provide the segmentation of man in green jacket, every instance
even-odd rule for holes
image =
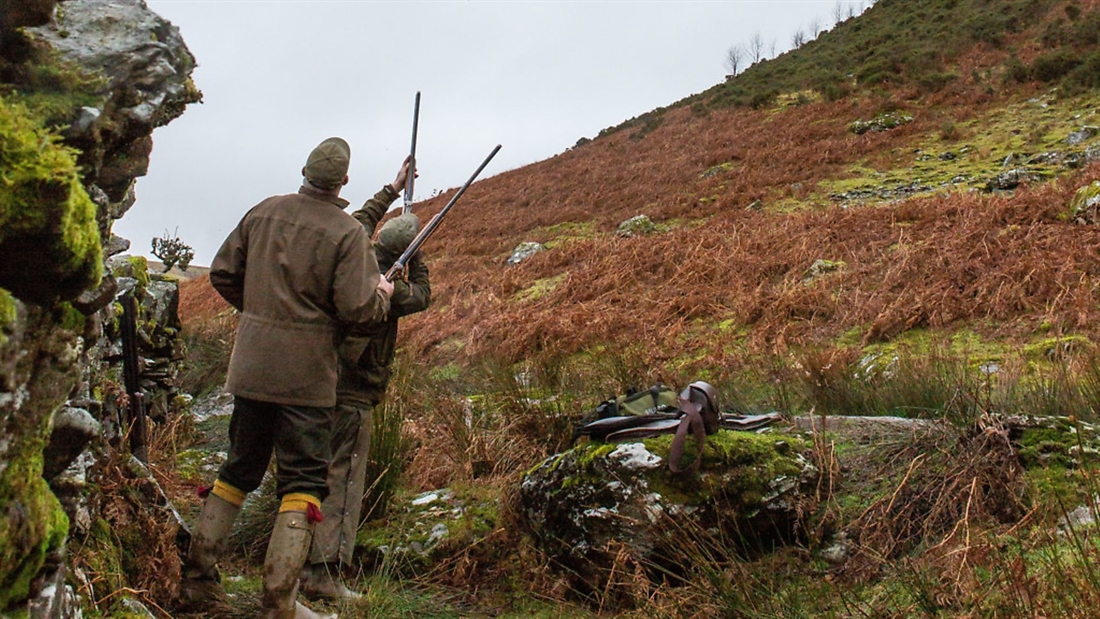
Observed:
[[[241,313],[225,387],[235,398],[229,430],[230,447],[227,458],[207,495],[182,568],[180,603],[191,611],[218,606],[220,591],[216,563],[246,495],[259,486],[273,453],[277,462],[276,484],[281,503],[265,558],[262,601],[263,618],[306,619],[320,616],[296,602],[299,572],[307,557],[314,527],[321,517],[320,505],[328,493],[327,479],[337,378],[337,350],[343,325],[377,323],[386,317],[394,287],[381,277],[370,238],[362,225],[344,211],[348,203],[338,195],[346,182],[351,150],[343,139],[329,138],[312,150],[302,171],[304,180],[298,193],[268,198],[249,210],[221,246],[211,266],[210,278],[215,290]],[[399,172],[397,184],[403,185],[407,164]]]
[[[308,564],[301,574],[301,590],[307,597],[340,600],[360,597],[345,586],[341,577],[342,567],[351,563],[366,484],[367,456],[371,438],[372,410],[382,402],[391,373],[390,367],[395,355],[399,318],[424,310],[430,305],[430,287],[428,270],[418,251],[409,261],[406,271],[407,278],[395,281],[389,311],[384,321],[354,327],[341,345],[336,414],[333,435],[333,457],[328,475],[329,494],[322,504],[324,519],[317,527]],[[374,245],[380,269],[384,272],[400,257],[416,235],[419,225],[416,215],[407,213],[390,220],[379,230]],[[386,188],[353,215],[370,231],[375,227],[399,192]]]

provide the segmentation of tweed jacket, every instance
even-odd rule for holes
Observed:
[[[238,396],[287,405],[327,407],[335,405],[338,340],[349,324],[364,324],[384,320],[389,308],[389,296],[377,289],[380,275],[372,244],[363,226],[344,211],[348,201],[304,187],[298,193],[268,198],[249,210],[221,246],[211,266],[210,279],[217,292],[241,313],[226,383],[227,391]]]

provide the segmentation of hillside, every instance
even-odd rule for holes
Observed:
[[[435,366],[575,357],[597,351],[624,357],[668,380],[699,374],[724,383],[744,381],[745,364],[760,365],[759,357],[842,356],[917,339],[967,341],[965,354],[997,360],[1029,346],[1069,338],[1096,341],[1099,303],[1096,286],[1100,231],[1073,223],[1068,206],[1078,189],[1100,178],[1097,97],[1088,80],[1096,77],[1098,2],[960,2],[945,0],[916,3],[883,1],[798,49],[752,67],[721,85],[613,129],[547,160],[475,182],[424,250],[433,274],[433,307],[405,320],[401,344],[415,357]],[[943,49],[934,73],[951,76],[929,88],[925,74],[902,62],[895,73],[866,75],[855,49],[868,49],[869,58],[909,49],[919,39],[922,50]],[[655,233],[626,238],[615,234],[620,223],[641,214],[656,223]],[[548,249],[517,265],[505,265],[511,251],[522,242],[539,242]],[[841,97],[811,88],[826,74],[848,71]],[[454,190],[416,205],[423,221],[440,209]],[[996,32],[959,26],[992,16],[1004,21]],[[895,128],[879,131],[857,127],[877,119],[899,119]],[[1043,58],[1069,58],[1054,78]],[[913,21],[938,25],[939,30],[910,32]],[[759,84],[773,84],[762,97],[741,94],[759,91]]]
[[[1094,436],[1100,403],[1100,217],[1095,213],[1100,184],[1100,1],[1022,0],[882,0],[797,48],[667,107],[631,119],[544,161],[480,180],[471,187],[425,248],[434,297],[430,310],[403,319],[395,378],[375,429],[386,436],[381,456],[371,447],[378,515],[359,536],[366,573],[403,575],[448,601],[442,616],[614,616],[845,617],[1086,616],[1097,601],[1096,536],[1073,526],[1096,518]],[[629,559],[611,562],[605,591],[579,588],[520,532],[516,487],[547,457],[567,449],[577,420],[608,395],[658,381],[681,386],[697,378],[715,384],[728,411],[781,411],[793,438],[820,472],[799,542],[783,549],[735,549],[737,541],[683,525],[675,534],[692,536],[683,573]],[[448,487],[480,511],[466,518],[459,538],[441,544],[442,559],[420,571],[388,556],[373,563],[365,551],[386,526],[415,528],[409,500]],[[218,384],[234,320],[203,277],[181,283],[181,314],[190,351],[189,388],[199,393]],[[854,421],[855,433],[800,432],[811,415],[887,416],[888,433]],[[649,232],[620,236],[619,224],[642,214],[656,225]],[[443,207],[454,189],[415,206],[423,221]],[[537,241],[546,249],[516,264],[507,264],[516,246]],[[368,578],[378,604],[395,585]]]
[[[874,82],[837,101],[820,100],[816,92],[786,92],[769,106],[714,108],[702,115],[687,104],[664,111],[653,125],[610,133],[549,160],[477,183],[428,250],[437,284],[435,308],[410,323],[408,342],[423,354],[456,352],[475,358],[495,350],[515,360],[545,348],[572,354],[600,344],[631,344],[663,355],[677,349],[703,359],[745,343],[769,346],[803,342],[836,343],[840,337],[863,344],[887,340],[913,328],[976,329],[993,337],[1029,338],[1041,323],[1058,332],[1090,332],[1098,303],[1088,277],[1096,268],[1096,230],[1072,225],[1062,217],[1074,191],[1097,176],[1092,166],[1026,161],[1048,152],[1083,154],[1097,143],[1095,136],[1071,148],[1065,141],[1071,133],[1097,123],[1095,94],[1063,96],[1047,84],[1009,79],[997,54],[982,53],[980,41],[957,55],[968,56],[971,70],[928,95],[907,83]],[[884,113],[906,114],[914,120],[894,130],[856,135],[848,125]],[[1064,178],[1058,183],[1030,182],[1012,192],[985,190],[992,179],[1011,169],[1026,169],[1032,179]],[[649,216],[664,232],[625,240],[613,234],[619,223],[640,213]],[[512,269],[502,266],[510,250],[520,241],[540,241],[551,249]],[[1051,3],[1045,16],[1017,36],[1039,38],[1067,9]],[[818,259],[847,264],[841,271],[807,285],[801,280]],[[779,73],[817,51],[810,45],[767,64]],[[849,26],[857,33],[857,23],[911,3],[881,2]],[[838,193],[867,188],[868,199],[839,199]],[[445,195],[421,207],[426,214],[439,207]],[[715,97],[737,84],[737,78],[711,94]],[[825,38],[843,36],[845,24]]]
[[[1007,2],[999,13],[986,2],[883,2],[801,48],[751,68],[735,79],[550,158],[476,183],[425,249],[433,272],[434,308],[408,320],[404,341],[419,357],[476,359],[492,352],[514,362],[544,350],[572,354],[599,346],[634,347],[660,364],[680,355],[703,365],[723,364],[723,356],[800,345],[864,345],[891,340],[912,329],[973,330],[982,337],[1022,344],[1034,338],[1074,334],[1093,336],[1096,320],[1097,231],[1068,222],[1067,205],[1076,190],[1096,178],[1096,91],[1024,76],[1038,71],[1044,39],[1097,23],[1096,3]],[[859,36],[873,29],[886,37],[886,22],[907,34],[913,5],[932,12],[927,23],[953,23],[951,11],[998,15],[1031,11],[995,36],[959,26],[918,35],[951,38],[925,47],[944,50],[937,73],[952,75],[929,93],[925,78],[902,63],[898,74],[864,76],[872,59],[844,53],[850,47],[876,46]],[[833,99],[810,87],[819,76],[808,68],[830,64],[828,73],[850,71],[845,96]],[[626,239],[614,234],[619,223],[643,213],[661,230],[656,234]],[[885,114],[913,120],[891,130],[854,133],[849,125]],[[524,241],[542,242],[548,250],[515,267],[504,266],[512,248]],[[770,83],[771,100],[752,106],[728,105],[761,83]],[[1093,65],[1096,36],[1074,48],[1080,61],[1062,74]],[[818,259],[845,267],[807,284],[803,277]],[[417,206],[424,219],[445,204],[449,192]],[[1024,181],[1010,190],[991,189],[1006,172]],[[1066,139],[1083,130],[1085,138],[1070,146]],[[837,56],[862,65],[834,64]]]

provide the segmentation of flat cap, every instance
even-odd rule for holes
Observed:
[[[350,161],[350,148],[346,141],[336,136],[325,140],[312,150],[303,169],[303,174],[312,185],[322,189],[332,189],[340,185],[347,174]]]

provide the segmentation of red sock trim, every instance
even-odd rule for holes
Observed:
[[[307,521],[314,524],[322,522],[324,519],[321,509],[312,503],[307,506]]]
[[[213,485],[210,486],[198,487],[197,494],[199,498],[206,499],[210,494],[213,489]]]

